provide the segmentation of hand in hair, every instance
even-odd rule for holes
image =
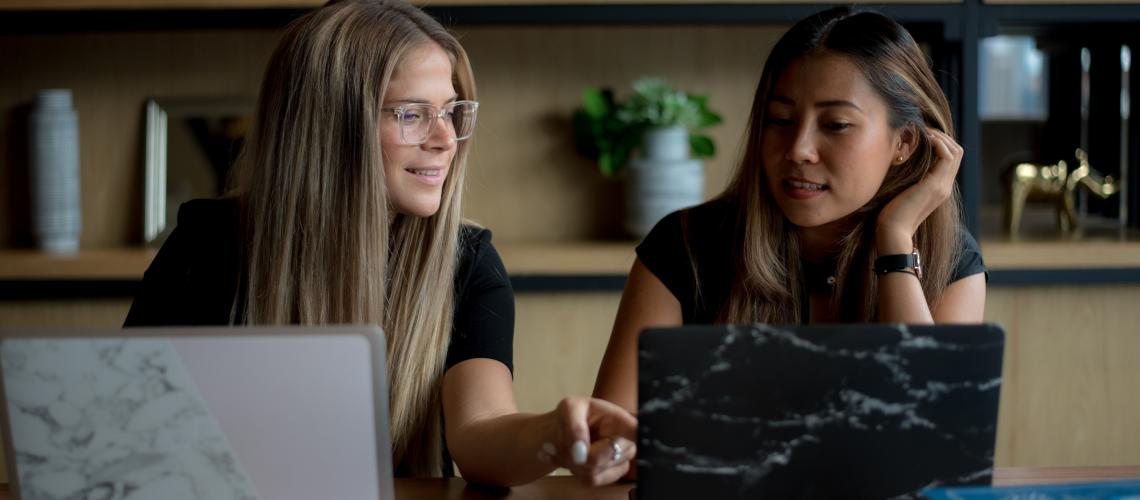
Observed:
[[[567,469],[587,483],[594,486],[613,483],[626,474],[636,453],[636,437],[637,421],[635,417],[619,406],[604,400],[585,397],[568,397],[563,399],[551,414],[555,423],[552,435],[553,441],[544,443],[538,453],[540,459]]]
[[[942,131],[927,129],[926,134],[935,158],[929,170],[923,179],[906,189],[887,204],[878,216],[876,234],[876,249],[880,255],[908,253],[914,248],[913,237],[921,223],[937,208],[950,199],[954,189],[955,177],[960,165],[964,150],[953,138]]]

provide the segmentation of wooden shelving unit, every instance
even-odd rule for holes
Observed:
[[[1004,23],[1050,23],[1103,21],[1115,23],[1140,22],[1140,3],[1112,1],[1063,6],[1050,0],[1036,1],[877,1],[874,6],[931,39],[932,52],[955,111],[961,141],[968,152],[979,150],[981,142],[977,112],[977,41]],[[831,3],[824,0],[787,3],[764,0],[422,0],[415,2],[455,26],[504,25],[523,28],[552,24],[625,25],[780,24],[790,22]],[[325,0],[0,0],[0,32],[9,27],[24,33],[115,30],[161,31],[166,29],[247,28],[278,27],[303,12],[322,4]],[[1008,241],[980,236],[987,264],[1001,283],[1001,272],[1039,273],[1042,283],[1058,281],[1061,275],[1048,276],[1048,272],[1066,270],[1065,281],[1081,270],[1129,270],[1119,278],[1140,280],[1140,242]],[[512,275],[531,277],[608,276],[607,288],[619,283],[633,261],[633,243],[568,242],[516,243],[495,240]],[[51,257],[23,251],[0,251],[0,281],[31,280],[82,280],[137,281],[155,252],[142,249],[87,250],[74,257]],[[977,234],[982,213],[979,193],[983,175],[978,155],[967,155],[959,177],[968,226]],[[103,173],[112,176],[131,172],[127,167],[112,166],[116,171]],[[115,162],[132,158],[117,151]],[[180,45],[189,43],[180,38],[165,43]],[[119,211],[102,218],[117,221]],[[244,60],[230,65],[248,65]]]

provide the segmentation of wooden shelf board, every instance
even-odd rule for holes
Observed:
[[[617,242],[496,242],[496,246],[510,274],[522,276],[626,275],[635,259],[635,241]],[[1002,241],[982,240],[981,245],[986,265],[991,270],[1121,268],[1140,268],[1140,241]],[[138,280],[156,253],[156,249],[138,248],[86,250],[72,256],[57,256],[33,250],[0,250],[0,280]]]
[[[566,243],[511,243],[495,244],[509,272],[514,275],[627,275],[634,261],[634,242],[570,242]]]
[[[123,248],[119,249],[85,250],[73,255],[53,255],[34,250],[0,250],[0,280],[139,280],[156,253],[156,249],[138,248]]]
[[[1023,216],[1018,238],[1014,238],[1002,227],[1003,215],[1000,205],[986,204],[979,211],[982,217],[981,232],[977,236],[983,251],[983,257],[988,268],[1014,270],[1019,269],[1140,268],[1140,230],[1134,228],[1120,229],[1115,220],[1091,216],[1085,220],[1079,236],[1063,234],[1057,227],[1056,215],[1052,206],[1041,204],[1027,205]]]
[[[86,250],[74,255],[53,255],[33,250],[0,250],[0,280],[139,280],[156,253],[156,249],[134,248]],[[627,275],[634,258],[634,242],[569,242],[565,243],[496,243],[497,247],[510,273],[520,275]]]
[[[1140,241],[981,241],[983,255],[987,268],[1004,270],[1025,269],[1132,268],[1140,268]]]

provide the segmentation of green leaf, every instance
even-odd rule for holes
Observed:
[[[698,128],[702,128],[720,123],[722,120],[721,116],[709,110],[702,104],[700,111],[700,116],[698,124]]]
[[[608,177],[614,174],[615,170],[613,162],[613,158],[610,152],[601,152],[598,157],[598,165],[602,174]]]
[[[616,174],[627,164],[633,151],[639,144],[640,138],[640,134],[637,135],[627,134],[615,143],[613,149],[613,168],[612,173]]]
[[[712,157],[715,153],[715,145],[710,137],[702,135],[690,135],[690,145],[693,153],[697,158],[706,157]]]
[[[593,119],[600,120],[604,119],[610,112],[612,108],[612,94],[607,94],[607,92],[594,88],[587,88],[583,90],[583,101],[586,114]]]
[[[607,176],[614,176],[623,169],[639,146],[645,129],[655,126],[671,126],[678,125],[694,130],[721,122],[721,116],[708,109],[708,96],[691,95],[673,88],[660,79],[644,78],[633,83],[634,93],[622,102],[615,100],[613,89],[585,88],[582,92],[583,105],[573,116],[576,148],[584,155],[596,160],[601,173]],[[715,153],[714,143],[708,136],[691,136],[690,145],[695,157],[708,157]]]

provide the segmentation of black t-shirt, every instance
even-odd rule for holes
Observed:
[[[647,269],[655,275],[681,303],[684,324],[713,324],[719,312],[728,299],[737,271],[733,247],[736,233],[735,221],[737,216],[735,205],[725,200],[715,200],[670,214],[657,223],[636,249],[637,256]],[[961,257],[951,278],[953,282],[974,274],[986,272],[981,253],[974,238],[964,228],[960,231],[962,250]]]
[[[180,207],[177,225],[148,268],[123,326],[228,325],[238,296],[240,265],[240,240],[237,204],[230,199],[193,200]],[[491,242],[491,230],[463,225],[460,234],[461,256],[456,275],[453,328],[446,358],[445,370],[467,359],[486,358],[500,361],[512,371],[514,315],[513,290],[501,259]]]
[[[183,204],[179,211],[178,223],[148,268],[125,321],[124,327],[151,326],[231,325],[231,313],[239,302],[240,247],[241,243],[237,204],[232,200],[216,199],[212,200],[196,200]],[[460,261],[456,271],[453,327],[447,351],[444,371],[467,359],[486,358],[501,361],[513,374],[514,299],[509,277],[499,255],[491,243],[492,231],[463,224],[460,231]],[[446,478],[452,475],[451,460],[444,436],[441,441],[442,473]],[[407,470],[397,467],[396,476],[408,476]]]

